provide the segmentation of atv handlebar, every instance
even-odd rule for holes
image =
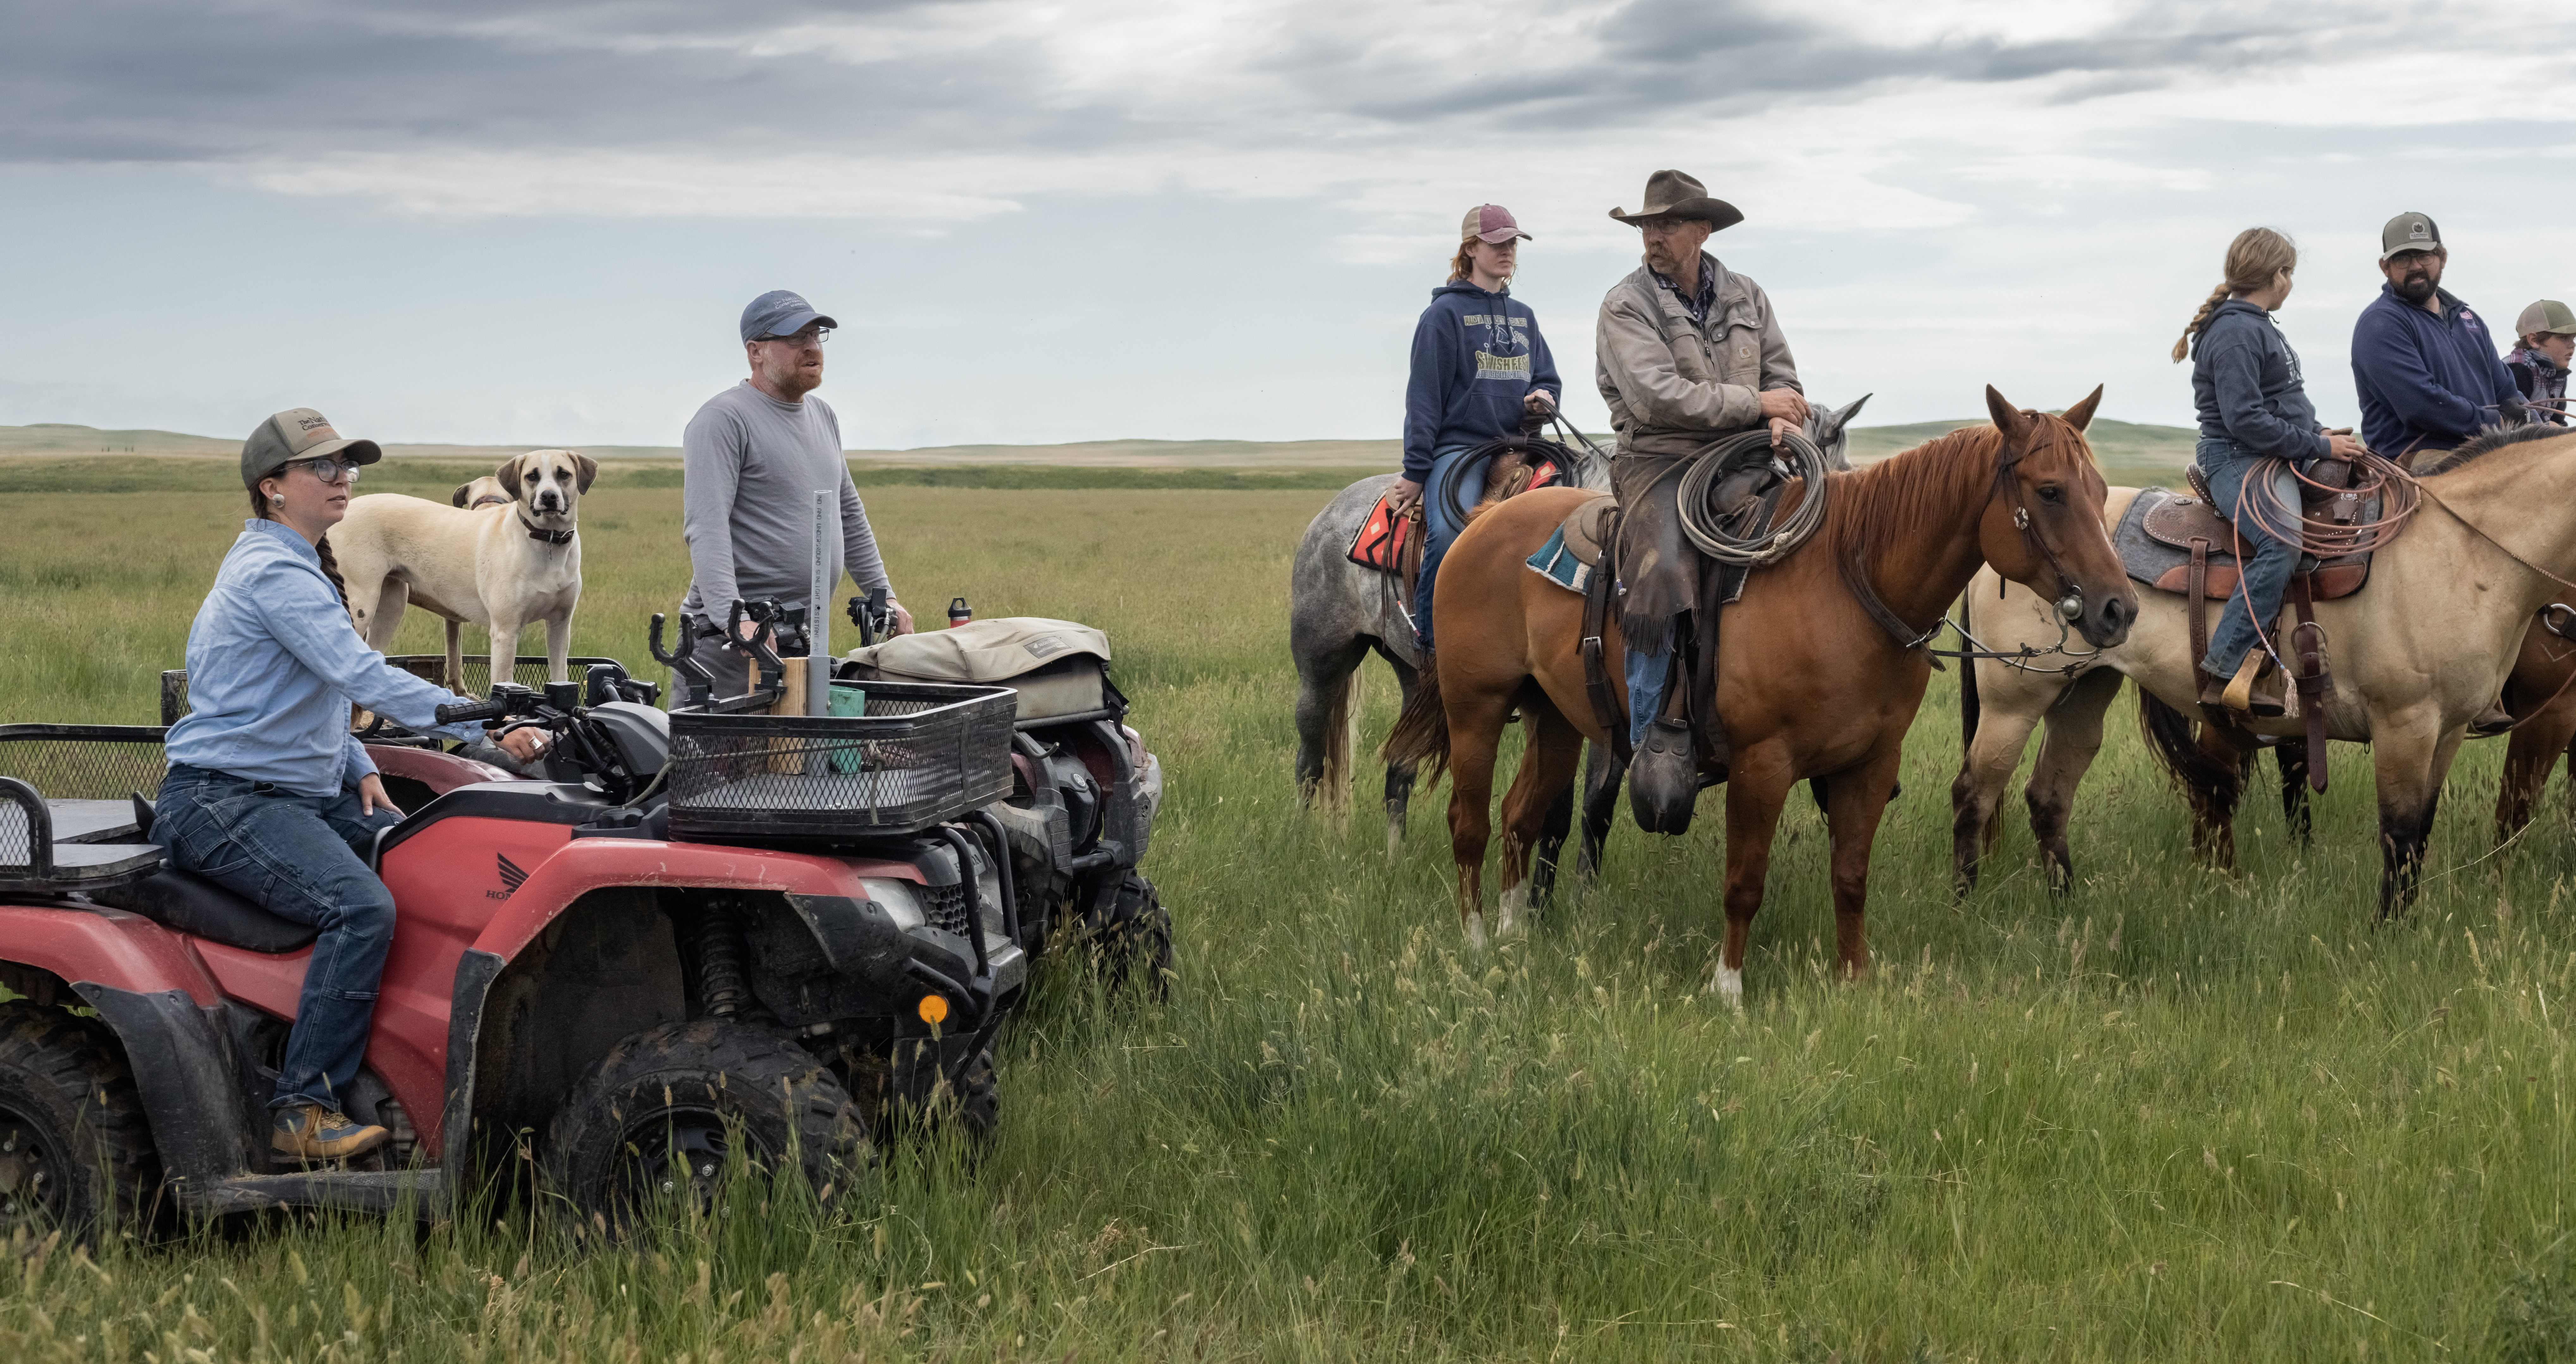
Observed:
[[[509,712],[509,702],[505,697],[479,701],[464,701],[442,704],[435,708],[434,717],[438,724],[455,724],[506,717]]]

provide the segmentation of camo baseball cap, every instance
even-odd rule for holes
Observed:
[[[382,448],[373,440],[342,438],[322,414],[308,407],[277,412],[253,431],[242,449],[241,474],[245,487],[256,493],[259,481],[290,461],[344,454],[347,460],[364,466],[382,459]]]
[[[2542,334],[2576,335],[2576,314],[2563,302],[2545,299],[2536,301],[2523,310],[2516,323],[2516,337]]]
[[[2385,223],[2382,234],[2383,250],[2379,258],[2383,263],[2397,255],[2409,252],[2440,251],[2443,247],[2437,225],[2425,214],[2407,211]]]

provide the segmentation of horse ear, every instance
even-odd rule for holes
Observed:
[[[1993,423],[2006,439],[2008,447],[2019,446],[2025,438],[2029,423],[2023,412],[2008,401],[1990,384],[1986,389],[1986,398]]]
[[[1838,429],[1846,428],[1875,393],[1863,395],[1835,413],[1834,422]]]
[[[2067,424],[2079,432],[2085,431],[2095,413],[2103,393],[2103,386],[2097,385],[2096,389],[2078,403],[2066,410],[2063,417]]]

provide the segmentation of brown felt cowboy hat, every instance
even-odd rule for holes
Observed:
[[[1707,196],[1704,185],[1695,178],[1675,170],[1659,170],[1649,177],[1642,206],[1634,215],[1613,207],[1608,214],[1617,221],[1633,224],[1641,219],[1663,216],[1703,220],[1711,224],[1712,231],[1724,229],[1742,221],[1742,212],[1728,202]]]

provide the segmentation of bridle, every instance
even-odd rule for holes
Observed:
[[[2086,605],[2081,586],[2068,570],[2055,547],[2038,531],[2015,474],[2026,452],[2007,445],[1997,467],[1995,487],[1989,496],[1989,504],[1999,495],[2011,501],[2014,524],[2034,558],[2042,559],[2059,578],[2060,594],[2053,603],[2061,632],[2058,645],[2052,650],[1999,652],[1987,648],[1945,614],[1920,634],[1886,605],[1871,585],[1860,555],[1843,556],[1839,564],[1844,581],[1867,613],[1904,652],[1923,649],[1935,670],[1944,668],[1940,658],[1998,659],[2032,671],[2074,672],[2101,651],[2068,652],[2064,637],[2067,627],[2084,616]],[[1945,626],[1955,629],[1973,647],[1949,651],[1929,649],[1929,644]],[[2042,652],[2055,652],[2077,660],[2062,668],[2036,669],[2024,661]]]

